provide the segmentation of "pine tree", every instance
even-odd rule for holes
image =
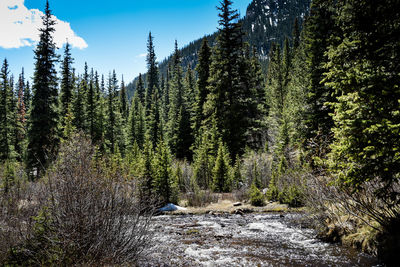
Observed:
[[[312,1],[310,15],[306,21],[305,30],[305,35],[307,62],[307,69],[310,74],[310,86],[307,91],[307,99],[308,107],[305,114],[306,120],[306,138],[305,149],[309,151],[311,157],[315,156],[324,157],[328,151],[328,147],[332,139],[332,128],[334,124],[331,115],[333,111],[327,102],[335,102],[335,92],[330,88],[321,83],[324,78],[324,73],[327,71],[325,63],[328,61],[326,52],[330,43],[330,38],[335,30],[334,12],[333,5],[333,0],[326,1],[320,0]]]
[[[10,111],[11,104],[10,93],[9,76],[9,71],[8,67],[9,67],[7,59],[4,59],[3,64],[1,70],[1,76],[0,87],[1,91],[0,114],[0,161],[4,161],[11,158],[11,141],[12,127],[10,124],[11,109]]]
[[[97,101],[96,91],[94,81],[94,72],[92,68],[89,78],[88,85],[87,97],[86,100],[87,114],[86,118],[88,125],[89,132],[89,136],[91,137],[92,142],[96,141],[95,140],[96,122],[96,115],[97,117],[96,108],[98,104]]]
[[[128,109],[126,89],[123,77],[122,77],[120,95],[120,112],[122,116],[123,121],[126,122],[128,118]]]
[[[74,121],[73,123],[77,130],[82,130],[82,132],[85,128],[85,83],[84,79],[80,78],[79,84],[77,85],[74,93],[73,108],[73,113]],[[76,80],[75,74],[73,74],[73,80]]]
[[[139,148],[143,148],[145,132],[146,132],[145,119],[144,109],[141,101],[140,100],[138,92],[136,91],[132,100],[129,119],[128,120],[128,143],[130,147],[134,147],[135,143]]]
[[[296,17],[294,22],[292,36],[292,46],[293,50],[297,50],[300,44],[300,28],[298,18]]]
[[[184,158],[191,159],[191,153],[190,148],[193,142],[193,137],[191,131],[190,116],[184,96],[184,87],[181,60],[178,48],[177,41],[175,41],[175,47],[173,71],[172,79],[170,83],[170,103],[168,127],[168,142],[172,152],[176,157],[182,159]]]
[[[231,154],[235,159],[237,154],[243,153],[246,143],[246,139],[245,135],[249,125],[249,97],[251,97],[251,89],[247,74],[247,69],[248,63],[244,56],[243,38],[243,34],[241,30],[241,24],[237,21],[239,17],[237,10],[232,10],[232,2],[228,0],[221,1],[221,7],[218,7],[220,20],[219,21],[220,29],[213,55],[210,71],[209,87],[210,93],[205,107],[206,119],[204,125],[209,124],[212,116],[216,118],[218,128],[221,132],[223,139],[226,143]]]
[[[261,65],[257,54],[256,49],[253,49],[253,53],[249,60],[247,68],[248,77],[251,90],[251,94],[248,98],[249,108],[249,126],[246,135],[247,143],[248,147],[256,150],[264,147],[267,140],[267,127],[266,123],[267,109],[265,83],[264,77]]]
[[[55,67],[58,57],[56,54],[56,47],[52,35],[55,30],[54,25],[56,23],[52,15],[47,0],[44,17],[42,17],[43,23],[43,27],[39,29],[40,33],[40,39],[35,51],[35,67],[33,89],[34,93],[29,121],[27,165],[32,174],[37,177],[41,176],[43,171],[42,166],[48,166],[49,160],[54,154],[57,149],[59,137],[57,126],[58,122],[57,101],[58,92],[57,89],[57,80]]]
[[[400,45],[397,34],[400,30],[399,12],[400,6],[399,1],[372,2],[356,0],[349,0],[338,4],[339,8],[337,22],[343,32],[335,33],[334,40],[339,40],[338,44],[332,44],[329,49],[327,81],[325,85],[338,92],[337,103],[331,103],[334,109],[334,141],[331,147],[332,151],[329,155],[330,171],[338,180],[339,184],[354,190],[365,188],[369,191],[368,181],[378,187],[374,193],[382,201],[379,208],[393,214],[384,216],[394,217],[396,229],[399,216],[398,207],[400,200],[400,195],[397,189],[399,181],[400,167],[400,119],[399,106],[400,96],[399,85]],[[388,225],[392,221],[388,220],[379,222],[384,225]]]
[[[24,150],[24,144],[26,133],[26,110],[24,100],[25,83],[24,80],[24,72],[22,69],[22,72],[19,77],[18,85],[17,106],[17,117],[15,131],[15,143],[14,145],[17,156],[17,160],[21,161],[23,156]]]
[[[153,154],[153,148],[152,144],[148,135],[146,135],[142,154],[143,157],[141,163],[141,174],[139,180],[139,197],[142,202],[149,203],[149,201],[154,201],[154,184],[153,169],[152,167],[154,155]]]
[[[160,104],[158,92],[156,90],[153,95],[152,99],[152,103],[150,107],[150,110],[146,125],[147,127],[147,134],[149,135],[150,139],[154,145],[158,143],[162,136],[162,130],[160,127],[161,114],[160,113]]]
[[[24,101],[27,113],[29,112],[31,105],[31,93],[29,81],[28,82],[27,80],[26,85],[24,88]]]
[[[136,91],[141,102],[143,105],[145,102],[145,89],[143,80],[142,75],[143,74],[139,73],[138,82],[137,81]]]
[[[284,85],[284,71],[280,47],[276,44],[272,44],[269,56],[270,59],[268,67],[267,80],[266,88],[268,97],[268,109],[269,107],[268,116],[268,136],[272,148],[276,149],[278,142],[279,129],[283,119],[283,114],[286,98],[286,89]]]
[[[196,96],[195,109],[195,115],[193,119],[193,126],[194,132],[196,139],[199,138],[200,133],[199,133],[201,125],[205,118],[204,113],[204,105],[207,99],[209,92],[209,87],[208,89],[209,84],[208,80],[210,76],[211,54],[211,49],[208,44],[207,38],[203,38],[201,47],[199,51],[198,62],[196,69],[198,75],[197,84]]]
[[[163,115],[162,117],[164,122],[168,122],[169,118],[170,102],[170,84],[172,71],[171,70],[171,66],[169,63],[167,70],[166,77],[163,90],[162,101],[162,109]]]
[[[210,139],[209,141],[209,136],[203,134],[201,142],[197,147],[194,154],[193,171],[193,178],[197,185],[202,189],[207,189],[211,188],[212,183],[213,179],[213,173],[212,173],[214,165],[214,160],[216,156],[211,150],[212,149]]]
[[[156,57],[154,49],[153,38],[150,31],[147,46],[148,53],[147,56],[147,66],[148,70],[147,75],[147,88],[145,98],[146,118],[148,115],[150,110],[151,104],[151,99],[153,95],[154,92],[159,90],[159,79],[158,64],[156,61]]]
[[[108,88],[107,101],[107,117],[106,132],[106,136],[107,144],[111,153],[114,153],[115,149],[116,141],[116,131],[115,127],[116,123],[115,122],[116,118],[115,111],[115,100],[114,102],[115,94],[116,80],[112,79],[115,77],[113,77],[110,72],[109,76],[107,90]]]
[[[65,46],[64,54],[64,58],[62,62],[62,66],[61,75],[62,75],[60,89],[61,87],[60,98],[60,110],[62,118],[61,119],[61,123],[63,127],[65,124],[63,117],[64,116],[66,115],[68,111],[69,105],[71,105],[72,99],[72,95],[74,87],[72,74],[73,75],[72,69],[73,59],[71,55],[69,42]]]
[[[160,205],[164,205],[168,203],[177,203],[177,187],[174,181],[173,173],[171,167],[171,157],[169,149],[162,140],[158,145],[155,152],[153,164],[154,180],[154,188],[155,192],[159,199]]]
[[[191,118],[194,117],[195,112],[196,94],[195,79],[193,71],[191,65],[189,64],[187,68],[184,83],[184,102],[186,103],[187,107],[189,113]]]
[[[230,163],[229,154],[221,140],[220,140],[219,144],[218,153],[215,161],[215,165],[213,169],[213,188],[215,192],[228,192],[230,191],[231,183],[230,173],[231,173],[230,167]]]
[[[94,87],[94,95],[95,93],[94,101],[95,105],[94,106],[94,131],[93,142],[96,144],[102,143],[104,138],[104,104],[105,106],[104,99],[104,81],[102,80],[102,84],[100,84],[99,76],[96,70],[93,77],[94,79],[93,83]]]

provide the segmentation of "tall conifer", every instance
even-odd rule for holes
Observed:
[[[35,51],[35,69],[33,82],[33,89],[34,93],[30,115],[28,135],[28,144],[27,165],[32,175],[40,176],[43,171],[43,166],[46,167],[50,161],[58,147],[59,137],[57,126],[58,122],[57,101],[58,94],[57,87],[57,80],[55,67],[58,57],[56,54],[56,48],[53,37],[55,21],[52,15],[47,0],[44,17],[42,17],[43,23],[43,27],[39,29],[40,33],[40,39]]]

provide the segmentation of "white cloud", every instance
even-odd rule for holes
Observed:
[[[147,53],[143,53],[141,54],[140,54],[136,57],[141,58],[148,56],[147,55]]]
[[[39,39],[39,33],[38,29],[42,27],[42,21],[41,17],[45,14],[43,12],[37,9],[28,9],[24,4],[24,0],[0,0],[0,47],[7,48],[17,48],[25,46],[33,46]],[[71,45],[80,49],[84,49],[88,46],[84,39],[76,35],[71,28],[69,23],[58,19],[54,16],[57,23],[55,26],[54,40],[57,46],[61,48],[68,38],[68,41]]]

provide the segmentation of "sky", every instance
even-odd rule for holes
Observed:
[[[57,21],[56,32],[54,36],[57,46],[61,48],[58,53],[62,55],[62,48],[66,40],[73,46],[72,55],[75,59],[73,66],[78,73],[82,73],[85,60],[88,64],[89,68],[93,68],[101,74],[108,75],[109,71],[115,70],[120,79],[123,74],[126,83],[130,82],[140,73],[146,72],[146,43],[150,30],[154,38],[155,50],[159,63],[173,52],[175,38],[180,48],[207,34],[215,32],[218,25],[218,12],[216,8],[220,0],[69,0],[49,0],[50,8]],[[46,0],[0,0],[0,59],[2,63],[5,57],[9,62],[11,73],[18,76],[24,66],[26,77],[31,77],[33,73],[34,56],[33,51],[35,45],[38,40],[38,29],[41,25],[41,17],[43,13]],[[241,15],[245,15],[246,9],[251,0],[233,0],[233,7],[239,11]]]

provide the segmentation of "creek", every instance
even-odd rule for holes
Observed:
[[[163,215],[155,217],[152,226],[155,231],[154,243],[145,262],[140,263],[141,266],[287,266],[291,267],[298,266],[381,266],[376,258],[362,253],[354,249],[343,247],[339,245],[327,243],[318,239],[315,231],[305,224],[305,215],[300,213],[278,214],[253,214],[237,215],[225,214],[215,215],[211,214],[201,215]]]

